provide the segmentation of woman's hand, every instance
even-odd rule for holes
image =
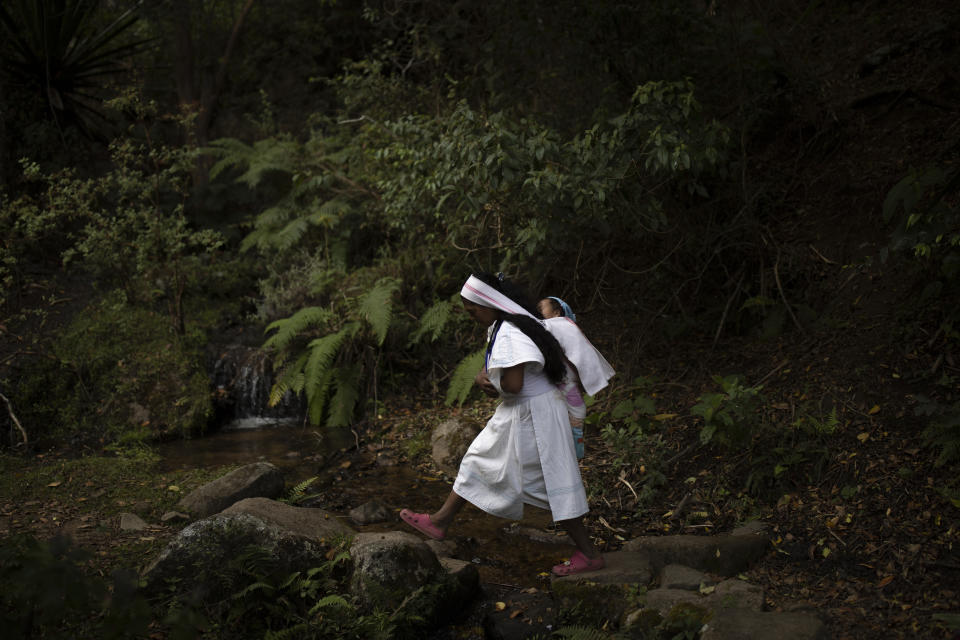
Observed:
[[[490,380],[485,369],[483,369],[475,376],[475,383],[481,390],[485,394],[491,397],[497,397],[500,393]]]

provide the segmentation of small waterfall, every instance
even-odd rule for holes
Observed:
[[[212,368],[212,379],[214,387],[218,423],[228,429],[254,428],[276,424],[297,422],[304,414],[304,402],[289,391],[276,406],[270,407],[268,403],[273,380],[272,370],[268,355],[258,348],[235,344],[224,348],[215,356]]]

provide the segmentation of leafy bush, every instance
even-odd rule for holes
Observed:
[[[748,443],[760,423],[760,418],[757,412],[762,399],[761,392],[762,386],[748,387],[743,385],[738,375],[729,376],[713,376],[714,381],[721,386],[721,391],[701,395],[697,404],[691,408],[691,414],[702,417],[703,423],[700,433],[701,444],[708,444],[715,441],[723,446],[736,446]]]
[[[148,438],[199,433],[203,431],[212,412],[210,383],[201,360],[199,348],[203,338],[200,334],[177,336],[163,315],[129,305],[113,296],[82,310],[56,340],[50,358],[38,359],[27,365],[17,384],[13,400],[22,413],[21,420],[33,428],[32,438],[63,437],[82,442],[113,442],[127,433],[146,434]]]

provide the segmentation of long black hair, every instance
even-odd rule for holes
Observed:
[[[544,356],[544,371],[550,381],[556,384],[563,382],[566,375],[565,356],[562,348],[556,339],[536,318],[543,318],[528,294],[512,282],[499,276],[488,273],[474,273],[475,277],[503,294],[532,314],[533,318],[523,314],[514,314],[502,312],[502,319],[513,324],[532,340]]]

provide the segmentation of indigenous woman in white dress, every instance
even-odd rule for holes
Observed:
[[[439,510],[431,514],[401,510],[400,517],[429,538],[441,539],[467,501],[490,514],[511,519],[521,519],[525,503],[550,510],[554,519],[569,533],[577,548],[568,562],[553,567],[553,574],[562,575],[598,570],[604,566],[604,559],[592,542],[582,520],[588,509],[586,495],[578,467],[567,409],[557,385],[563,382],[566,369],[563,352],[558,342],[545,328],[526,298],[508,282],[482,273],[469,278],[460,291],[464,307],[474,320],[489,327],[485,364],[475,381],[488,394],[501,396],[501,401],[494,414],[463,457],[453,489]]]

